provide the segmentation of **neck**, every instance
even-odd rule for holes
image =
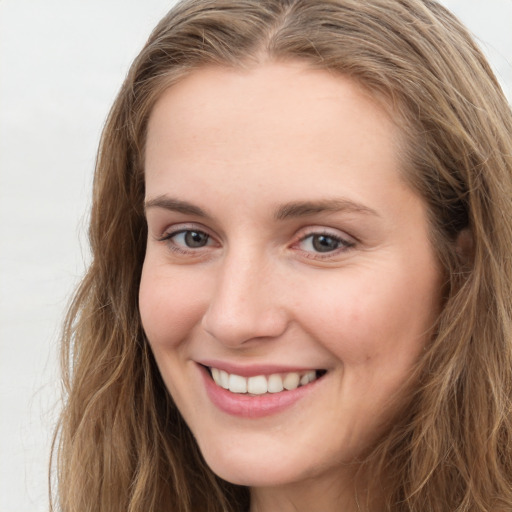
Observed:
[[[324,479],[309,479],[299,482],[272,487],[259,487],[251,489],[251,503],[250,512],[274,512],[278,510],[282,512],[310,512],[315,509],[324,512],[355,512],[363,510],[375,510],[368,498],[367,490],[358,490],[353,478],[342,478],[338,474],[338,478]]]

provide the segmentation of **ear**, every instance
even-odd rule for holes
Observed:
[[[474,240],[472,232],[469,228],[464,228],[466,229],[461,230],[457,236],[455,243],[455,247],[456,253],[462,263],[469,265],[473,259],[474,249]]]

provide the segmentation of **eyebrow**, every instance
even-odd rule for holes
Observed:
[[[376,210],[362,204],[346,199],[327,199],[316,201],[300,201],[288,203],[281,206],[275,211],[274,216],[276,220],[284,220],[290,218],[304,217],[326,212],[339,212],[356,213],[375,216],[379,216]]]
[[[162,195],[145,202],[144,207],[145,211],[151,208],[160,208],[180,213],[206,218],[210,218],[212,217],[199,207],[191,203],[164,195]]]
[[[284,204],[278,207],[274,212],[274,218],[279,221],[294,218],[305,217],[321,213],[338,212],[358,213],[366,215],[379,216],[376,210],[362,204],[344,198],[342,199],[327,199],[315,201],[297,201]],[[159,208],[184,214],[196,216],[211,219],[211,215],[201,208],[189,202],[174,198],[164,195],[145,201],[144,207],[146,211],[151,208]]]

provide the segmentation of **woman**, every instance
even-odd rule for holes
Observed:
[[[63,343],[67,404],[61,418],[58,459],[60,507],[66,511],[232,511],[312,510],[473,511],[512,511],[511,409],[512,363],[511,325],[512,267],[512,113],[483,56],[459,22],[441,6],[431,0],[293,0],[197,1],[182,2],[161,21],[132,67],[107,122],[98,156],[90,231],[93,261],[69,312]]]

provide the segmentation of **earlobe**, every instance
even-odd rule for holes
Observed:
[[[456,240],[456,253],[462,263],[466,264],[470,264],[473,259],[474,251],[474,240],[472,232],[469,228],[465,228],[458,233]]]

